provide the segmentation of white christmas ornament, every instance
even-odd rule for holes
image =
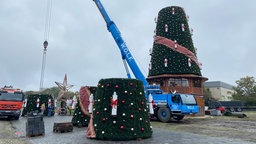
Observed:
[[[175,10],[176,9],[172,8],[172,14],[175,14]]]
[[[174,40],[175,44],[174,45],[175,48],[177,48],[177,42],[178,41]]]
[[[73,96],[72,103],[71,101],[72,109],[75,109],[77,103],[77,99],[76,96]]]
[[[57,107],[57,99],[55,99],[54,102],[54,106]]]
[[[185,31],[185,27],[183,23],[182,25],[181,23],[182,31]]]
[[[26,107],[27,105],[27,98],[26,98],[23,103],[23,107]]]
[[[52,103],[50,98],[48,101],[48,107],[50,107]]]
[[[165,32],[168,32],[168,26],[169,25],[165,24]]]
[[[154,112],[153,107],[154,103],[153,99],[152,94],[150,94],[148,99],[149,105],[149,112],[150,114],[154,114]]]
[[[168,60],[165,58],[164,61],[164,66],[167,67]]]
[[[38,99],[40,98],[37,98],[36,105],[37,109],[39,106],[40,100]]]
[[[93,95],[92,93],[89,98],[90,104],[89,102],[88,108],[90,115],[92,113],[93,105],[93,98],[94,100]]]
[[[188,66],[191,67],[192,60],[189,58],[188,59]]]
[[[112,98],[111,102],[112,110],[111,115],[117,115],[117,107],[118,97],[116,93],[117,92],[114,92]]]

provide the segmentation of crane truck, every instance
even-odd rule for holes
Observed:
[[[114,39],[119,48],[128,78],[131,78],[131,76],[128,69],[127,62],[137,80],[141,80],[144,85],[145,95],[146,98],[152,107],[153,108],[152,112],[148,112],[150,113],[152,118],[157,118],[161,121],[163,122],[167,122],[171,120],[172,118],[176,120],[181,120],[183,119],[185,115],[194,114],[198,113],[198,106],[194,96],[190,94],[170,93],[164,93],[160,88],[160,86],[156,85],[149,85],[145,77],[138,66],[134,58],[130,52],[124,40],[123,39],[119,30],[115,24],[110,18],[107,13],[100,0],[92,0],[94,1],[106,23],[108,31],[112,34],[112,36]]]

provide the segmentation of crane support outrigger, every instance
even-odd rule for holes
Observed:
[[[159,86],[153,85],[149,85],[145,77],[141,71],[132,55],[129,50],[125,42],[121,36],[121,34],[119,30],[113,21],[111,20],[103,6],[100,0],[93,0],[97,6],[107,25],[107,29],[112,35],[121,52],[122,58],[124,62],[127,73],[128,78],[130,78],[130,75],[127,67],[125,61],[127,62],[135,77],[143,82],[145,90],[145,95],[149,103],[149,108],[152,105],[153,112],[150,112],[151,116],[154,117],[158,118],[159,120],[163,122],[167,122],[172,118],[176,120],[180,120],[184,118],[185,115],[198,113],[198,106],[197,104],[194,96],[190,94],[177,94],[165,93],[161,90],[160,90]]]

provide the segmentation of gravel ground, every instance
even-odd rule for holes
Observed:
[[[249,141],[255,143],[256,143],[256,112],[243,112],[248,116],[244,118],[240,118],[231,116],[216,116],[194,117],[189,117],[180,122],[162,123],[156,123],[152,122],[153,127],[157,128],[162,128],[166,130],[184,132],[192,133],[202,135],[213,137],[220,137],[224,138],[240,140]]]
[[[60,116],[56,115],[53,117],[44,117],[45,131],[45,136],[30,137],[26,137],[26,125],[27,117],[21,117],[20,120],[14,120],[10,121],[6,120],[0,120],[0,144],[106,144],[111,144],[115,143],[124,144],[132,144],[136,143],[140,144],[145,143],[149,144],[153,143],[164,144],[174,143],[183,144],[224,144],[252,144],[256,143],[256,138],[254,138],[256,134],[255,130],[256,128],[256,113],[255,115],[255,119],[250,117],[241,119],[242,118],[218,116],[220,117],[189,117],[180,122],[160,123],[162,122],[152,121],[151,123],[153,127],[153,136],[150,138],[142,140],[126,141],[104,141],[100,140],[88,139],[85,136],[86,131],[86,127],[80,128],[74,127],[73,132],[65,133],[53,133],[53,122],[70,122],[72,118],[71,116]]]

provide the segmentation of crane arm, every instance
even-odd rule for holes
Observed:
[[[97,6],[107,25],[108,30],[112,35],[121,52],[122,58],[123,59],[125,59],[132,71],[135,77],[143,82],[144,86],[148,86],[148,83],[145,78],[143,74],[139,68],[134,58],[130,52],[126,44],[121,36],[121,34],[119,30],[115,24],[110,18],[104,8],[100,0],[93,0]]]

